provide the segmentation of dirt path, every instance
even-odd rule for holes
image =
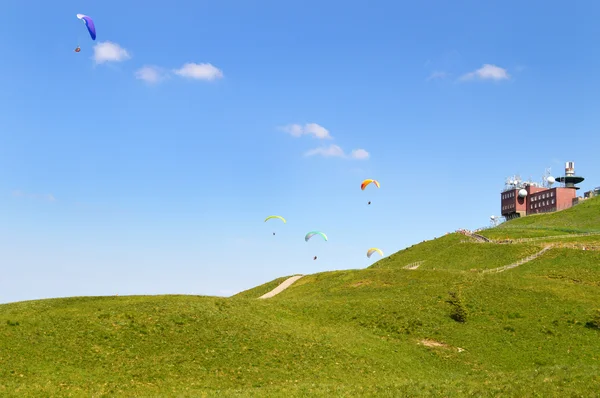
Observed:
[[[259,298],[259,299],[263,299],[270,298],[278,294],[289,287],[290,286],[299,279],[303,277],[305,275],[297,275],[291,277],[287,279],[273,290],[267,293],[260,297]]]
[[[512,264],[491,269],[487,269],[482,271],[484,273],[496,273],[505,271],[519,266],[523,264],[533,260],[537,258],[553,247],[552,245],[548,245],[538,252],[525,258],[521,259],[516,262]]]

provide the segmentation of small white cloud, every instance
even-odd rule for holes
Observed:
[[[333,144],[327,147],[321,147],[310,150],[305,153],[305,156],[312,156],[319,155],[325,157],[331,157],[348,158],[362,160],[368,159],[370,155],[366,150],[362,149],[353,150],[350,155],[346,155],[343,149],[337,145]]]
[[[127,50],[121,47],[119,44],[113,43],[109,41],[105,41],[94,46],[94,55],[93,57],[96,63],[99,64],[107,62],[120,62],[131,58],[131,57]]]
[[[506,80],[511,78],[506,69],[499,67],[495,65],[488,64],[484,64],[481,68],[474,71],[466,74],[461,77],[461,80],[471,80],[475,79],[486,80]]]
[[[167,78],[168,76],[167,72],[163,69],[159,67],[155,66],[144,66],[136,71],[135,75],[137,79],[143,80],[151,84],[155,84]]]
[[[20,190],[14,190],[11,194],[15,197],[19,197],[33,199],[43,200],[52,202],[56,201],[56,198],[52,195],[54,194],[37,194],[27,193]]]
[[[332,139],[331,135],[327,129],[320,125],[315,123],[308,123],[303,126],[298,124],[292,124],[279,128],[283,131],[293,136],[298,137],[305,135],[312,135],[317,138],[322,139]]]
[[[211,81],[219,78],[223,78],[223,72],[219,69],[209,63],[195,64],[197,63],[186,63],[179,69],[175,69],[173,72],[179,76],[192,79],[203,80]]]
[[[435,71],[430,74],[430,75],[426,80],[428,81],[438,79],[443,79],[449,76],[449,74],[445,72],[441,71]]]
[[[319,155],[325,157],[345,157],[345,154],[342,148],[333,144],[328,147],[322,147],[313,149],[306,152],[304,156],[310,156]]]
[[[361,160],[366,159],[368,159],[370,156],[369,152],[363,149],[357,149],[352,151],[351,156],[352,158]]]

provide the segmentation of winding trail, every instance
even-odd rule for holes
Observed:
[[[412,270],[416,270],[423,262],[424,264],[424,260],[420,261],[417,261],[409,264],[402,267],[403,269]]]
[[[519,266],[523,264],[533,260],[537,258],[553,247],[553,245],[548,245],[538,252],[525,258],[521,259],[514,263],[496,268],[483,270],[482,273],[496,273],[505,271]]]
[[[259,297],[259,299],[263,299],[270,298],[278,294],[289,287],[290,286],[299,279],[303,277],[305,275],[297,275],[291,277],[287,279],[271,291]]]

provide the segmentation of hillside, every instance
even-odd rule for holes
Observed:
[[[600,233],[600,197],[588,199],[579,204],[568,209],[553,213],[533,215],[525,217],[514,219],[501,224],[496,228],[485,231],[482,235],[494,239],[503,237],[518,238],[572,234],[591,233]]]
[[[462,396],[598,396],[600,378],[600,249],[600,235],[578,235],[600,231],[600,201],[598,197],[562,212],[511,221],[480,233],[492,239],[514,240],[510,243],[481,243],[470,237],[454,233],[404,249],[362,270],[337,271],[306,275],[273,299],[256,300],[286,278],[281,278],[229,298],[182,296],[87,297],[33,301],[0,305],[0,395],[5,396],[268,396]],[[536,253],[551,243],[555,247],[529,262],[504,272],[485,273]],[[404,269],[416,263],[416,269]]]

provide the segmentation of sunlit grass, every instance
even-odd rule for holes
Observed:
[[[326,272],[305,276],[271,300],[256,300],[285,280],[286,276],[228,298],[174,295],[166,296],[82,297],[33,301],[0,305],[0,396],[15,397],[61,396],[254,396],[277,397],[300,396],[513,396],[596,396],[600,385],[600,308],[600,252],[558,248],[516,268],[496,275],[470,271],[502,266],[540,250],[547,242],[595,243],[600,237],[553,239],[520,244],[477,243],[460,234],[451,234],[413,246],[381,260],[368,269]],[[510,238],[600,229],[598,200],[590,201],[554,215],[544,215],[485,231],[486,236],[505,234]],[[425,261],[417,270],[402,269],[414,261]],[[459,308],[464,319],[458,323],[451,314]]]

